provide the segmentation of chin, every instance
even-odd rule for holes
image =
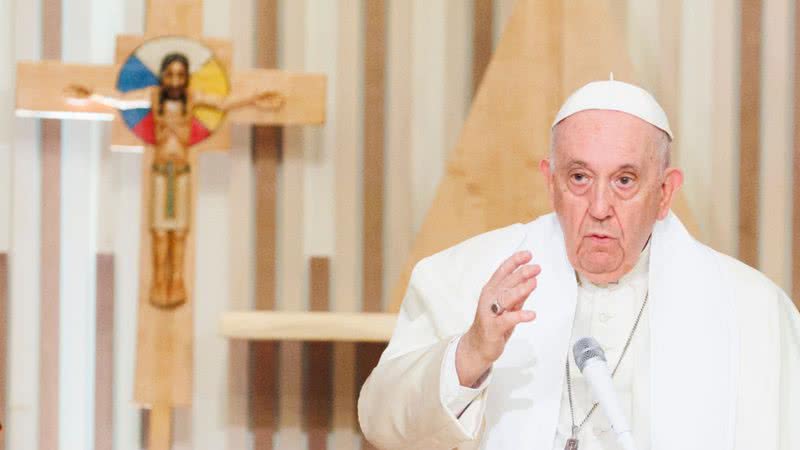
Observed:
[[[580,266],[583,271],[596,277],[601,278],[609,277],[613,274],[618,271],[622,263],[622,258],[618,256],[612,255],[606,252],[594,252],[588,255],[579,255]]]

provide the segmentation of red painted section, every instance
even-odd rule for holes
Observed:
[[[189,145],[193,145],[207,138],[212,133],[197,119],[193,117],[192,121],[190,134]]]
[[[152,111],[144,117],[132,130],[137,136],[145,142],[149,144],[155,144],[155,128],[154,119]]]

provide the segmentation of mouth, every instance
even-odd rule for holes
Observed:
[[[612,241],[614,238],[611,236],[606,234],[600,233],[590,233],[585,236],[585,238],[586,238],[593,242],[598,243],[606,243]]]

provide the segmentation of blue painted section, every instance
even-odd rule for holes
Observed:
[[[120,112],[128,128],[132,129],[152,110],[149,108],[139,108],[137,109],[121,110]]]
[[[120,72],[117,82],[117,90],[121,92],[126,92],[140,89],[159,84],[157,76],[150,71],[135,55],[131,55],[127,60]]]

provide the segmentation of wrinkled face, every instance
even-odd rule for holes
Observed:
[[[552,203],[564,232],[569,260],[576,270],[593,282],[602,284],[616,281],[633,268],[650,235],[656,221],[664,218],[668,214],[673,192],[681,185],[682,175],[677,169],[665,169],[660,150],[664,143],[663,131],[634,116],[621,112],[601,110],[590,110],[577,113],[561,122],[554,131],[554,166],[552,170],[548,161],[542,161],[540,168],[547,179]]]
[[[166,93],[166,97],[171,100],[178,100],[183,97],[188,83],[188,73],[187,69],[183,63],[179,61],[173,61],[165,68],[161,75],[161,88]]]

